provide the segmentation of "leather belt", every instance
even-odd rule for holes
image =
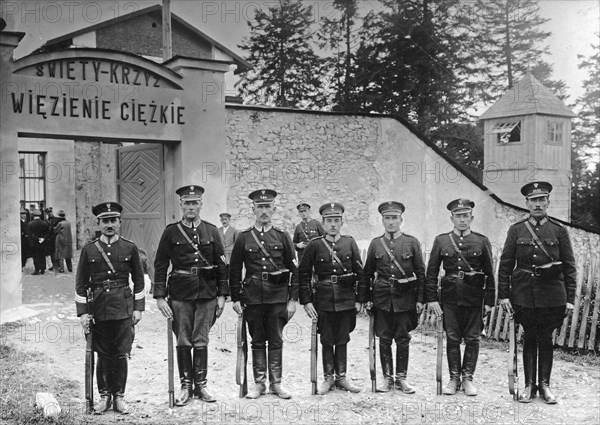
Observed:
[[[129,286],[129,282],[128,281],[118,280],[114,281],[108,280],[104,280],[106,281],[97,282],[93,282],[92,285],[93,289],[99,289],[101,288],[108,292],[112,289]]]
[[[457,272],[459,273],[453,273],[446,276],[451,277],[456,277],[459,279],[463,280],[465,276],[483,275],[484,273],[481,271],[475,271],[471,272],[471,271],[466,272],[462,271]]]
[[[552,266],[563,264],[560,262],[549,262],[551,263],[547,263],[540,266],[532,266],[531,270],[530,268],[516,267],[520,270],[524,271],[533,275],[537,277],[541,277],[544,270],[549,271],[554,267]]]
[[[203,271],[211,270],[212,269],[216,267],[214,266],[205,266],[203,267],[193,267],[182,269],[183,268],[174,269],[173,268],[172,273],[184,274],[197,276],[198,275]]]
[[[391,283],[397,282],[398,283],[406,283],[414,281],[418,280],[417,279],[415,275],[405,278],[398,279],[393,277],[382,277],[378,276],[378,280],[387,281]]]
[[[247,279],[258,279],[264,281],[271,281],[277,278],[277,282],[283,276],[290,273],[291,272],[287,269],[281,269],[281,270],[274,272],[262,272],[259,274],[254,274],[248,275],[244,278]]]
[[[337,283],[347,279],[353,278],[357,275],[354,273],[346,273],[348,274],[338,275],[333,275],[325,277],[326,276],[318,276],[318,281],[321,282],[326,282]]]

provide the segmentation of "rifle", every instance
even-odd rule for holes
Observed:
[[[442,374],[443,352],[443,315],[436,316],[436,337],[437,341],[436,366],[436,383],[437,385],[436,392],[437,396],[442,394]],[[441,279],[438,284],[438,301],[441,307]]]
[[[512,313],[509,318],[508,326],[509,342],[508,372],[508,381],[509,393],[513,395],[513,400],[517,401],[519,397],[518,386],[518,355],[516,337],[517,337],[514,316]]]
[[[375,316],[372,308],[369,311],[369,361],[371,384],[371,388],[372,392],[376,393],[376,347],[375,324]]]
[[[490,313],[486,313],[485,308],[485,294],[487,287],[487,283],[488,277],[486,274],[484,277],[484,283],[483,288],[484,292],[484,296],[482,300],[481,313],[482,322],[483,326],[481,331],[480,334],[481,337],[487,337],[487,334],[486,329],[488,328],[490,320],[491,315],[491,311]]]
[[[94,371],[94,364],[93,339],[92,333],[93,313],[93,292],[90,286],[88,287],[86,293],[86,299],[89,321],[89,331],[86,335],[86,346],[85,369],[85,388],[86,410],[88,414],[92,413],[94,410],[94,403],[93,399],[94,393],[93,383]]]
[[[318,321],[315,319],[312,320],[311,335],[311,350],[310,365],[311,391],[312,396],[317,394],[317,381],[318,347],[318,340],[317,325]]]
[[[247,384],[247,358],[248,352],[247,339],[246,324],[242,313],[238,319],[236,338],[237,340],[237,349],[236,372],[236,384],[239,385],[239,398],[245,397],[248,391]]]
[[[174,369],[173,346],[173,319],[169,318],[167,321],[167,346],[168,376],[168,385],[169,407],[171,409],[175,406],[174,385]]]

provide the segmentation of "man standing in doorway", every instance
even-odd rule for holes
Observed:
[[[268,365],[270,391],[283,399],[289,399],[292,395],[281,385],[282,368],[283,329],[295,312],[298,299],[298,279],[292,242],[288,234],[272,225],[272,216],[275,210],[274,201],[277,194],[274,190],[265,189],[252,192],[249,196],[253,203],[253,211],[255,218],[254,226],[240,233],[233,250],[231,259],[230,290],[234,310],[247,322],[251,339],[254,385],[247,393],[246,398],[256,399],[266,392],[266,374]],[[245,275],[242,281],[242,270],[245,266]]]
[[[297,207],[298,212],[302,220],[296,227],[294,232],[293,239],[294,246],[297,252],[298,262],[299,263],[302,257],[305,248],[309,241],[318,237],[326,234],[324,229],[320,222],[311,218],[310,215],[310,205],[302,201]]]
[[[450,380],[442,392],[447,395],[454,395],[461,387],[461,377],[464,391],[467,396],[477,396],[477,390],[472,381],[478,359],[480,338],[483,321],[482,314],[489,314],[495,302],[495,289],[491,245],[487,237],[472,231],[470,227],[474,217],[472,213],[475,203],[467,199],[456,199],[447,205],[454,228],[451,232],[438,235],[434,241],[426,273],[426,299],[435,314],[439,316],[443,313],[443,323],[447,338],[447,357]],[[441,282],[441,306],[437,292],[439,271],[442,264],[445,272]],[[461,362],[460,344],[463,339],[465,343],[464,355]]]
[[[237,239],[239,231],[234,227],[230,225],[231,214],[224,212],[219,215],[222,226],[218,230],[223,242],[225,252],[225,256],[229,264],[231,255],[236,238]]]
[[[218,317],[222,314],[228,293],[227,268],[222,242],[216,226],[200,219],[204,188],[195,184],[179,188],[176,192],[179,196],[183,220],[166,226],[159,243],[154,262],[155,278],[153,295],[157,302],[157,307],[166,318],[173,318],[173,328],[177,341],[177,360],[181,385],[181,391],[174,402],[178,406],[188,405],[194,395],[205,402],[215,402],[216,398],[207,390],[207,376],[209,332]],[[167,276],[170,264],[172,268],[171,273]]]
[[[44,274],[46,269],[46,251],[47,239],[49,238],[51,230],[47,222],[41,219],[41,211],[36,209],[32,213],[33,220],[28,225],[28,229],[30,236],[30,242],[31,252],[33,259],[35,271],[32,273],[35,275]]]
[[[98,354],[96,375],[99,394],[101,398],[95,412],[102,413],[109,410],[112,404],[114,412],[124,414],[128,413],[128,407],[124,400],[124,396],[128,373],[128,362],[134,337],[134,326],[141,320],[145,305],[144,279],[137,247],[134,243],[119,236],[122,206],[115,202],[104,202],[92,208],[92,212],[96,216],[101,233],[101,237],[88,244],[82,249],[76,274],[75,297],[77,312],[85,332],[89,333],[91,328],[94,344],[93,348]],[[93,322],[91,325],[86,298],[87,287],[93,290]],[[134,284],[133,294],[129,285],[130,277]]]
[[[425,279],[425,267],[422,256],[420,243],[416,238],[399,231],[405,207],[401,202],[389,201],[379,205],[378,210],[382,216],[382,223],[385,229],[384,235],[373,239],[368,249],[365,271],[367,278],[373,279],[372,298],[375,317],[375,333],[379,337],[380,357],[384,379],[383,385],[378,388],[378,392],[387,392],[395,388],[410,395],[416,391],[407,381],[409,354],[410,332],[417,327],[419,316],[423,308]],[[391,346],[393,338],[396,342],[396,374],[394,380],[392,350]]]
[[[556,404],[556,398],[550,389],[550,379],[553,362],[553,331],[561,326],[566,315],[572,313],[575,299],[577,270],[569,234],[562,224],[547,216],[547,209],[550,204],[549,196],[553,186],[549,182],[538,181],[524,185],[521,190],[526,199],[526,205],[530,213],[529,217],[512,225],[509,229],[500,261],[499,274],[499,298],[501,306],[505,311],[514,312],[515,321],[523,326],[523,360],[525,380],[525,390],[520,394],[519,402],[530,403],[538,392],[546,404]],[[536,388],[536,372],[538,379]]]

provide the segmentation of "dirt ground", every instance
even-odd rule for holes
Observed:
[[[23,283],[23,294],[25,306],[40,312],[37,316],[4,327],[2,341],[24,350],[42,352],[47,360],[40,373],[48,384],[47,390],[55,394],[64,410],[68,410],[82,423],[188,424],[197,423],[247,424],[256,423],[295,424],[416,423],[575,424],[600,423],[600,369],[555,359],[551,384],[560,401],[555,405],[546,405],[537,398],[532,404],[514,403],[507,389],[507,351],[495,348],[482,348],[475,377],[479,392],[478,397],[466,397],[463,392],[453,396],[435,396],[435,342],[433,334],[415,332],[411,343],[409,380],[417,389],[416,394],[406,395],[396,392],[385,394],[371,394],[368,361],[368,320],[359,318],[349,346],[348,374],[353,383],[363,389],[359,394],[351,394],[336,390],[325,396],[310,396],[310,323],[301,306],[285,330],[283,383],[293,394],[292,400],[282,400],[270,394],[254,401],[237,398],[239,388],[235,385],[236,333],[237,316],[228,303],[223,315],[212,329],[209,350],[209,388],[218,398],[217,403],[209,404],[196,400],[189,405],[168,411],[167,383],[166,321],[157,310],[153,299],[148,294],[146,309],[138,326],[130,362],[130,371],[126,396],[132,413],[126,416],[110,413],[103,415],[83,415],[85,341],[75,313],[74,300],[74,273],[56,274],[49,272],[42,276],[29,276],[32,270],[28,265]],[[58,388],[53,384],[57,377],[72,379],[74,385]],[[2,384],[18,388],[19,377],[11,377]],[[444,383],[447,369],[444,363]]]

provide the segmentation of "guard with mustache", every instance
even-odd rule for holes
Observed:
[[[252,201],[255,220],[254,226],[240,233],[233,248],[230,265],[230,292],[234,310],[240,315],[244,316],[251,338],[254,385],[249,390],[245,398],[255,399],[266,393],[266,380],[267,364],[271,392],[283,399],[288,399],[292,396],[281,384],[282,370],[283,329],[295,313],[299,294],[298,277],[292,240],[288,234],[272,225],[272,215],[275,210],[274,203],[277,193],[270,189],[262,189],[250,193],[249,197]],[[245,266],[245,275],[242,280],[242,270]]]
[[[99,405],[95,408],[95,412],[101,414],[113,407],[114,412],[124,414],[128,413],[128,407],[124,400],[124,396],[128,373],[128,362],[134,337],[134,327],[141,319],[145,306],[145,290],[144,277],[138,249],[133,242],[119,236],[122,206],[115,202],[105,202],[93,207],[92,212],[97,218],[101,233],[100,238],[89,243],[82,248],[76,274],[75,298],[77,314],[86,333],[90,332],[90,319],[86,302],[86,290],[90,286],[93,292],[93,324],[91,328],[93,339],[93,348],[98,354],[96,374],[98,390],[100,397]],[[130,278],[133,282],[133,293],[130,287]]]
[[[538,392],[546,404],[556,404],[556,397],[550,389],[550,378],[553,361],[553,331],[562,326],[564,318],[573,311],[576,288],[577,274],[575,259],[568,231],[562,224],[547,215],[547,209],[550,204],[549,196],[553,185],[542,180],[525,184],[520,190],[526,199],[526,205],[530,213],[529,217],[512,225],[509,229],[500,261],[499,272],[499,289],[498,296],[501,305],[505,311],[514,312],[515,322],[523,325],[523,361],[525,380],[525,390],[520,393],[519,402],[530,403],[536,396]]]

